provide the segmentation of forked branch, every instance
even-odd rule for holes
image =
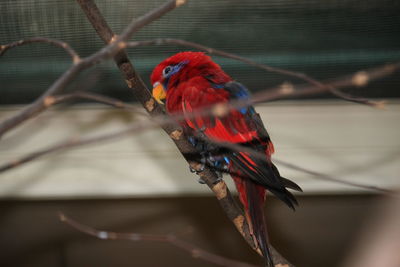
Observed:
[[[79,61],[80,57],[77,53],[68,43],[58,40],[49,38],[39,37],[35,37],[27,39],[21,40],[4,45],[0,45],[0,57],[10,49],[15,47],[22,46],[27,44],[36,43],[46,43],[59,47],[63,49],[70,55],[72,60],[74,63]]]

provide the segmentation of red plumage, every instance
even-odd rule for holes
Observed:
[[[213,117],[209,115],[195,117],[187,116],[185,120],[180,122],[187,135],[195,140],[198,135],[204,135],[208,138],[224,142],[229,142],[244,145],[265,154],[265,158],[261,159],[247,152],[241,152],[225,150],[221,151],[201,146],[200,152],[205,152],[209,154],[211,159],[207,162],[214,168],[224,166],[233,178],[250,224],[252,233],[258,242],[259,246],[269,265],[272,264],[267,244],[267,236],[263,208],[267,189],[270,191],[292,208],[298,203],[286,187],[296,190],[302,191],[295,183],[285,178],[281,177],[276,167],[271,163],[271,155],[274,151],[274,147],[260,118],[252,106],[243,108],[230,110],[227,114],[219,117]],[[188,115],[194,110],[202,109],[220,103],[225,103],[232,100],[249,98],[249,93],[244,86],[236,82],[205,54],[201,52],[181,52],[161,62],[154,70],[151,76],[151,82],[156,86],[161,84],[166,92],[166,109],[168,113],[181,113]],[[194,145],[202,142],[198,138]]]

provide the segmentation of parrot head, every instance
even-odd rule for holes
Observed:
[[[151,82],[153,86],[152,95],[156,101],[162,104],[167,97],[168,91],[174,88],[176,88],[179,83],[183,83],[189,79],[200,75],[204,76],[213,75],[213,73],[222,72],[220,66],[213,62],[209,56],[202,52],[180,52],[164,60],[155,67],[151,75]]]

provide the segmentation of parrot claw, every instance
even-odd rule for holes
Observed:
[[[190,165],[189,164],[189,168],[192,173],[196,173],[197,175],[203,171],[204,171],[206,164],[206,157],[204,153],[200,153],[201,158],[200,159],[199,164],[196,165],[198,166],[193,167]]]
[[[189,165],[189,169],[191,173],[195,173],[196,171],[193,167]]]
[[[203,171],[204,171],[205,167],[205,164],[201,164],[199,168],[196,168],[196,169],[190,166],[189,167],[190,172],[192,173],[196,173],[197,175]]]
[[[198,175],[203,171],[205,167],[203,166],[205,165],[201,165],[199,170],[198,168],[197,170],[194,168],[190,166],[189,165],[190,172],[195,173]],[[201,178],[199,178],[198,181],[199,184],[205,184],[205,181]]]

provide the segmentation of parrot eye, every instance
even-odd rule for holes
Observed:
[[[172,70],[172,67],[170,66],[168,66],[163,69],[163,73],[162,73],[164,78],[168,76]]]

